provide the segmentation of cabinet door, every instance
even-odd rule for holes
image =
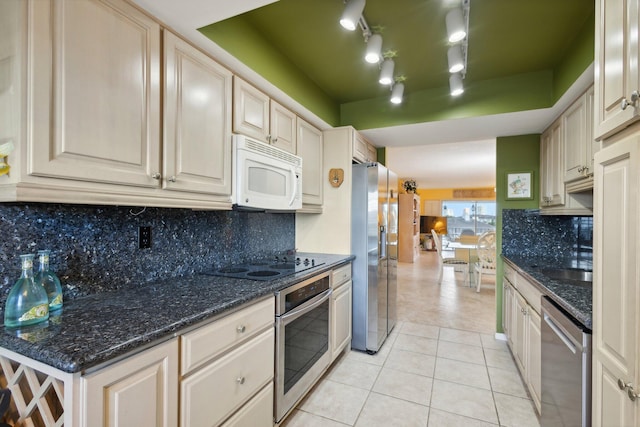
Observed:
[[[137,355],[132,356],[120,362],[83,377],[81,381],[84,392],[84,411],[82,425],[91,426],[171,427],[178,425],[178,344],[176,338]]]
[[[507,337],[507,341],[512,345],[513,344],[512,337],[511,326],[512,322],[513,304],[513,291],[511,286],[508,280],[503,276],[503,294],[502,317],[502,324],[504,333]]]
[[[323,187],[325,177],[323,173],[323,137],[322,132],[305,121],[299,118],[297,120],[298,135],[297,140],[297,155],[303,158],[302,190],[303,204],[323,205]]]
[[[561,128],[561,121],[557,120],[541,137],[541,163],[540,167],[541,173],[541,186],[540,190],[541,200],[541,207],[547,207],[564,205],[564,183],[562,170],[564,162],[563,157],[563,148]]]
[[[370,144],[367,147],[367,160],[370,162],[376,162],[377,160],[377,151],[376,147]]]
[[[423,209],[424,215],[429,216],[442,216],[442,204],[440,200],[426,200],[423,205]],[[421,230],[422,233],[430,233],[430,230]]]
[[[274,387],[273,382],[270,382],[236,413],[221,426],[224,427],[274,427],[274,417],[273,413],[274,407]]]
[[[527,343],[528,351],[527,382],[531,396],[539,414],[541,410],[541,344],[542,340],[541,333],[541,317],[529,306],[528,313],[528,336]]]
[[[31,3],[30,14],[29,37],[32,41],[29,68],[30,79],[29,150],[28,174],[69,179],[150,187],[157,187],[160,162],[160,28],[158,24],[127,2],[119,0],[87,1],[35,1]]]
[[[638,40],[640,25],[640,19],[638,7],[639,0],[596,0],[595,12],[596,31],[595,38],[595,121],[595,137],[599,139],[607,137],[638,119],[640,99],[633,105],[623,108],[622,104],[624,100],[630,101],[632,92],[640,90],[640,84],[638,70],[639,49]]]
[[[163,185],[165,189],[220,195],[231,195],[231,92],[232,73],[186,42],[165,30],[164,35],[165,87],[164,130],[164,162]]]
[[[297,150],[297,139],[296,114],[286,108],[275,101],[271,99],[270,104],[270,133],[268,137],[270,144],[289,152],[295,154]]]
[[[270,99],[268,96],[251,85],[238,77],[234,75],[233,80],[233,132],[243,134],[264,142],[268,142],[269,129]]]
[[[640,194],[640,133],[637,133],[598,152],[595,157],[594,198],[594,256],[593,309],[593,356],[594,376],[593,411],[594,425],[638,425],[638,402],[633,402],[628,398],[626,390],[620,390],[616,384],[620,380],[631,385],[637,393],[640,388],[640,376],[638,371],[639,319],[638,287],[640,282],[638,253]]]
[[[525,377],[527,362],[527,339],[528,323],[527,314],[528,305],[522,296],[516,291],[514,293],[514,305],[515,309],[514,316],[514,328],[513,332],[514,338],[514,354],[516,362],[521,371]]]
[[[591,142],[587,140],[587,103],[586,95],[583,95],[561,115],[564,146],[564,162],[563,167],[564,175],[563,182],[569,182],[582,178],[586,163],[588,146]]]
[[[353,158],[359,162],[367,162],[368,154],[368,144],[364,137],[358,133],[359,132],[354,131],[355,136],[353,142]]]
[[[352,321],[352,280],[349,281],[337,288],[332,296],[332,314],[333,318],[331,322],[332,334],[332,360],[335,360],[337,357],[351,341]]]

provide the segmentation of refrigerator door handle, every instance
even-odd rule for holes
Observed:
[[[380,259],[385,259],[386,257],[386,251],[387,243],[385,226],[381,224],[380,229],[380,240],[379,238],[380,246],[380,252],[379,250]]]

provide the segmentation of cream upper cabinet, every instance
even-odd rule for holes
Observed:
[[[561,121],[557,120],[541,136],[541,145],[540,169],[541,173],[540,182],[540,207],[546,207],[564,205],[564,187],[563,176],[561,172],[563,163],[563,145],[561,125]]]
[[[81,380],[84,391],[82,409],[83,417],[79,425],[92,426],[123,426],[176,427],[178,423],[178,344],[176,338],[168,342],[157,346],[93,373],[83,376]]]
[[[270,100],[269,96],[260,91],[245,81],[234,75],[233,82],[233,132],[240,133],[249,136],[264,142],[268,142],[268,138],[269,132]]]
[[[272,99],[270,102],[270,132],[268,139],[270,144],[294,154],[297,152],[297,137],[296,132],[297,128],[296,117],[295,113],[289,110]]]
[[[325,176],[323,170],[323,135],[321,131],[302,119],[297,118],[297,155],[303,158],[302,179],[302,196],[303,204],[310,205],[323,205],[323,189]]]
[[[27,174],[38,176],[158,188],[160,171],[160,25],[128,3],[120,0],[62,1],[31,1],[28,30],[32,49],[28,71],[31,87],[28,93],[31,119],[28,139],[30,158]]]
[[[164,35],[165,84],[164,109],[163,156],[164,168],[162,180],[164,189],[201,193],[231,195],[231,131],[232,73],[186,42],[165,30]]]
[[[439,200],[425,200],[423,204],[423,215],[428,216],[442,216],[442,202]],[[421,230],[421,233],[430,233],[430,230]]]
[[[593,308],[593,426],[637,426],[640,422],[640,400],[633,400],[629,397],[640,393],[640,303],[637,298],[640,294],[639,259],[638,247],[640,235],[640,131],[636,125],[636,131],[597,153],[595,157],[594,259]]]
[[[640,117],[640,100],[638,100],[638,91],[640,91],[640,76],[638,71],[639,51],[640,21],[639,0],[596,0],[595,13],[596,30],[595,35],[595,138],[599,139],[607,137],[627,126]]]
[[[356,130],[353,141],[353,158],[357,161],[362,163],[367,162],[377,162],[377,153],[376,148],[372,145],[359,133]]]
[[[591,100],[593,95],[593,88],[584,94],[565,111],[561,117],[564,147],[564,183],[569,182],[591,176],[593,173],[593,153],[592,122],[593,108]]]
[[[270,98],[270,97],[239,77],[234,76],[233,81],[233,132],[240,133],[270,144],[295,154],[297,145],[296,134],[296,115],[291,111]]]

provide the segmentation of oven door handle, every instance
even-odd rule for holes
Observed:
[[[329,299],[332,293],[332,289],[330,288],[301,305],[294,310],[287,313],[281,316],[278,323],[284,326],[293,321],[304,314],[310,311],[319,306]]]

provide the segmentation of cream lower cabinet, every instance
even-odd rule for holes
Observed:
[[[222,424],[244,426],[273,426],[273,400],[267,410],[265,402],[269,395],[273,396],[274,356],[275,352],[274,327],[275,302],[272,297],[181,336],[180,424],[183,427],[214,426]]]
[[[81,384],[84,391],[82,426],[155,427],[169,427],[178,425],[178,339],[173,339],[168,342],[157,346],[93,373],[82,377]]]
[[[638,426],[640,422],[640,305],[638,298],[640,294],[639,245],[640,239],[640,126],[636,125],[614,141],[606,141],[607,146],[595,155],[594,209],[594,269],[595,275],[593,285],[593,369],[592,426]]]
[[[302,200],[304,205],[323,206],[323,193],[324,179],[328,179],[325,175],[323,169],[323,135],[321,131],[299,117],[297,119],[297,155],[303,158],[302,179]]]
[[[350,344],[352,335],[352,292],[351,269],[351,263],[335,270],[332,275],[332,284],[333,292],[331,301],[332,307],[331,311],[332,315],[330,327],[331,331],[331,352],[333,361],[346,349],[350,348]]]
[[[511,267],[505,264],[504,269],[505,276],[503,280],[503,327],[508,339],[508,343],[522,377],[525,381],[539,414],[541,410],[541,333],[540,301],[541,294],[536,287],[521,275],[516,273]]]

